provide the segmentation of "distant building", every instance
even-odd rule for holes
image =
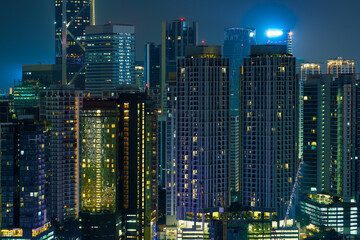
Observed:
[[[174,146],[176,171],[169,173],[176,175],[176,189],[177,219],[186,221],[209,220],[210,215],[216,215],[221,207],[228,206],[230,202],[229,181],[229,163],[230,157],[229,153],[230,143],[230,95],[229,60],[221,57],[221,46],[187,46],[185,58],[178,59],[175,93],[177,100],[173,107],[176,111],[173,117],[176,131],[176,141]]]
[[[300,72],[301,70],[300,76],[300,80],[302,81],[306,81],[307,77],[310,75],[317,75],[321,74],[321,68],[319,63],[303,63],[302,62]]]
[[[92,97],[101,97],[102,91],[112,90],[116,88],[116,85],[123,84],[135,84],[135,27],[132,25],[108,24],[104,25],[92,26],[86,28],[86,76],[85,89],[89,91]]]
[[[231,125],[230,162],[231,168],[230,179],[230,187],[233,201],[237,201],[239,193],[240,172],[239,171],[240,167],[239,160],[239,90],[240,72],[243,65],[243,59],[250,55],[250,46],[256,44],[256,29],[250,28],[227,28],[225,31],[223,53],[223,58],[230,58],[230,66],[231,96]]]
[[[136,62],[135,69],[135,83],[139,88],[141,92],[145,92],[145,91],[146,85],[145,87],[144,65],[143,67],[144,63],[142,62]]]
[[[173,73],[176,72],[176,62],[178,57],[185,57],[185,50],[186,46],[196,46],[198,43],[198,22],[193,22],[189,24],[182,18],[179,20],[175,20],[171,22],[162,22],[162,31],[161,54],[161,76],[162,102],[165,100],[166,89],[166,85],[169,77],[169,73]],[[162,107],[165,103],[160,104]]]
[[[279,29],[268,29],[265,34],[266,37],[265,44],[278,45],[286,45],[287,47],[287,53],[292,54],[292,48],[293,50],[292,43],[292,38],[293,32],[289,30]]]
[[[16,119],[18,120],[0,124],[0,148],[1,152],[0,156],[1,166],[1,201],[2,205],[0,219],[1,226],[0,235],[0,239],[32,239],[30,240],[50,239],[54,238],[54,232],[51,227],[49,211],[50,211],[48,188],[48,173],[49,167],[48,163],[49,141],[49,132],[43,124],[34,123],[34,119]]]
[[[156,45],[153,43],[147,43],[145,46],[145,53],[144,70],[145,82],[147,86],[151,93],[158,95],[160,94],[161,74],[161,45]]]
[[[299,161],[298,150],[298,91],[299,83],[296,77],[296,59],[287,53],[286,45],[258,45],[251,47],[251,56],[244,59],[244,71],[241,77],[240,84],[241,93],[240,106],[241,111],[240,116],[240,141],[242,146],[240,150],[241,172],[241,204],[245,207],[249,207],[253,210],[262,211],[269,209],[277,213],[278,219],[283,220],[289,203]],[[294,218],[294,213],[290,212],[289,218]]]
[[[341,58],[343,57],[338,57],[337,59],[333,60],[328,60],[327,63],[327,74],[333,74],[337,76],[340,74],[351,74],[355,73],[355,66],[354,68],[355,63],[354,60],[345,60]]]
[[[198,22],[187,23],[185,19],[181,18],[182,19],[162,23],[161,52],[161,75],[159,103],[162,115],[159,118],[159,158],[160,156],[159,165],[159,185],[165,188],[165,183],[166,173],[171,166],[167,165],[172,161],[167,154],[167,149],[170,145],[172,140],[168,131],[172,131],[166,128],[167,122],[166,124],[167,119],[171,117],[171,115],[169,115],[170,109],[166,108],[168,106],[167,99],[169,81],[176,79],[177,63],[177,59],[180,57],[185,57],[185,52],[186,46],[196,46],[198,42]]]

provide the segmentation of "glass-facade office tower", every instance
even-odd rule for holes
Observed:
[[[61,225],[68,220],[74,220],[78,218],[79,208],[79,148],[79,124],[80,120],[79,116],[82,105],[83,96],[83,92],[75,90],[73,86],[60,86],[51,87],[40,94],[40,120],[46,120],[51,127],[50,143],[51,145],[49,160],[50,166],[50,197],[51,215],[52,219],[58,221]]]
[[[355,69],[354,64],[355,66],[355,61],[353,60],[345,60],[341,58],[343,57],[338,57],[337,59],[333,60],[328,60],[327,63],[327,74],[333,74],[337,76],[340,74],[351,74],[355,73]]]
[[[277,212],[278,219],[284,219],[290,198],[298,164],[298,91],[299,83],[296,77],[296,59],[287,53],[286,45],[259,45],[251,47],[251,56],[244,59],[244,69],[240,83],[240,110],[240,129],[240,141],[242,146],[240,150],[241,172],[241,202],[243,206],[250,207],[254,210],[261,211]]]
[[[277,29],[270,29],[266,31],[265,35],[266,37],[265,44],[280,45],[286,45],[287,47],[287,52],[290,54],[292,54],[292,38],[293,32],[289,30]]]
[[[164,104],[166,92],[167,82],[169,78],[169,74],[176,72],[176,62],[178,57],[185,57],[185,50],[186,46],[191,45],[197,45],[198,41],[198,22],[193,22],[189,25],[182,17],[180,20],[176,20],[171,22],[163,22],[162,25],[161,55],[161,107],[167,104]]]
[[[231,130],[230,159],[231,172],[230,177],[230,187],[232,194],[232,200],[237,201],[240,188],[239,187],[240,166],[239,161],[239,84],[240,70],[243,64],[243,58],[250,56],[250,46],[256,44],[256,30],[252,28],[227,28],[225,31],[223,51],[223,58],[230,58],[230,70],[231,92]]]
[[[107,25],[91,26],[86,29],[86,75],[85,86],[86,90],[90,91],[91,96],[96,97],[101,97],[102,91],[114,90],[118,84],[135,84],[135,78],[134,74],[135,70],[135,29],[134,25],[105,24]]]
[[[113,94],[108,94],[114,96],[104,100],[92,99],[85,100],[82,114],[81,135],[81,216],[82,236],[87,239],[112,239],[116,237],[120,239],[136,238],[141,239],[152,239],[156,234],[157,208],[157,124],[156,113],[153,108],[153,102],[147,98],[146,93],[122,93],[117,96]]]
[[[67,23],[72,21],[68,28],[69,33],[67,35],[67,53],[68,63],[72,63],[83,64],[85,59],[84,50],[78,43],[84,47],[85,43],[85,27],[95,24],[94,8],[95,0],[79,0],[77,1],[67,1]],[[63,0],[55,0],[55,51],[56,55],[57,63],[61,63],[62,47],[62,4]],[[89,7],[83,8],[88,5],[89,1],[93,1],[91,2]]]
[[[350,74],[348,75],[315,75],[309,76],[304,85],[304,153],[303,176],[301,180],[301,189],[303,193],[317,192],[318,193],[326,193],[342,197],[345,202],[349,202],[355,199],[356,193],[357,155],[356,151],[357,147],[356,132],[357,123],[356,120],[356,82],[355,75]]]
[[[229,173],[230,111],[230,91],[229,68],[229,60],[221,57],[221,46],[187,46],[186,57],[178,60],[175,93],[177,100],[174,107],[176,111],[174,117],[176,129],[175,161],[176,173],[177,207],[177,219],[193,221],[204,217],[207,221],[209,216],[218,212],[220,207],[229,205]]]
[[[159,95],[161,86],[160,87],[161,79],[161,45],[156,45],[153,43],[147,43],[145,46],[145,53],[144,70],[145,82],[151,94]]]
[[[250,56],[250,46],[255,45],[256,43],[256,29],[250,28],[249,29],[243,28],[226,28],[225,31],[223,50],[223,58],[230,58],[230,69],[231,91],[231,115],[236,117],[239,113],[239,84],[240,70],[243,63],[243,58]]]
[[[2,205],[0,219],[0,237],[3,239],[51,239],[55,236],[51,228],[49,211],[50,209],[48,198],[48,173],[49,132],[43,123],[34,123],[34,119],[22,119],[22,116],[14,122],[0,123],[0,148],[1,152],[0,156],[1,166],[1,201]]]
[[[170,109],[166,109],[167,103],[167,94],[168,82],[172,79],[176,78],[177,65],[177,58],[185,56],[185,50],[186,46],[195,46],[198,42],[198,22],[187,23],[182,17],[181,19],[170,22],[163,22],[162,25],[161,52],[161,66],[160,101],[160,106],[162,114],[159,119],[159,154],[160,158],[159,165],[159,174],[160,186],[165,187],[165,183],[166,173],[170,167],[171,157],[167,155],[167,149],[171,147],[171,139],[165,137],[171,135],[166,131],[172,131],[166,128],[166,123]]]
[[[119,171],[118,152],[118,128],[117,119],[119,115],[116,101],[85,100],[83,104],[83,109],[81,115],[81,135],[80,159],[81,157],[80,168],[81,175],[80,178],[81,185],[80,196],[81,200],[80,219],[82,238],[87,239],[115,239],[118,235],[116,232],[116,221],[118,210],[118,203],[117,205],[119,186],[118,179],[120,176]]]

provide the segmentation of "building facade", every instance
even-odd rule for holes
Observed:
[[[221,48],[217,46],[188,46],[186,52],[186,57],[178,60],[177,75],[175,93],[177,100],[174,107],[176,111],[175,115],[176,137],[175,155],[177,170],[176,174],[177,208],[177,219],[195,221],[199,219],[208,220],[215,212],[219,212],[219,208],[229,204],[229,171],[230,115],[230,91],[229,68],[229,60],[221,57]]]
[[[357,146],[356,128],[357,124],[356,119],[356,114],[357,99],[356,94],[357,88],[355,75],[313,75],[308,77],[304,84],[304,103],[303,107],[304,113],[303,123],[304,141],[304,153],[303,157],[304,161],[303,175],[300,186],[304,194],[312,192],[322,193],[326,193],[342,197],[345,202],[349,202],[356,199],[357,191],[357,161],[358,157],[356,152]]]
[[[118,84],[135,84],[135,27],[132,25],[107,24],[105,25],[91,26],[86,29],[86,70],[85,87],[93,97],[101,97],[101,92],[115,89]]]
[[[158,166],[157,151],[157,122],[156,113],[152,101],[148,99],[145,93],[124,93],[105,99],[89,99],[85,101],[82,116],[83,120],[81,124],[81,160],[81,218],[82,236],[87,239],[112,239],[116,238],[123,239],[133,238],[146,239],[152,239],[156,237],[157,206],[157,170]]]
[[[283,219],[289,203],[299,161],[298,150],[298,88],[299,84],[295,74],[295,58],[288,54],[285,45],[252,45],[250,57],[244,59],[244,70],[240,84],[241,105],[240,134],[241,188],[241,202],[244,206],[256,209],[271,209],[278,214],[279,219]]]
[[[156,45],[153,43],[147,43],[145,46],[145,51],[144,72],[145,82],[147,86],[151,93],[154,93],[155,95],[159,95],[161,86],[160,87],[161,81],[161,45]]]
[[[79,150],[79,135],[80,111],[82,107],[83,96],[83,92],[75,90],[73,86],[53,86],[41,93],[40,116],[40,120],[46,120],[51,127],[50,145],[51,145],[49,160],[50,164],[50,199],[51,213],[49,213],[52,219],[62,224],[69,220],[76,220],[79,216]]]
[[[44,124],[40,124],[34,123],[34,119],[21,119],[21,117],[15,121],[0,124],[0,129],[1,139],[0,143],[1,155],[1,198],[2,206],[0,218],[0,239],[16,239],[20,238],[33,239],[50,239],[54,237],[54,232],[51,228],[50,217],[49,212],[50,210],[48,190],[48,175],[49,167],[48,163],[49,141],[49,131]]]
[[[359,208],[356,202],[351,203],[347,203],[343,202],[341,198],[325,194],[310,194],[308,197],[300,202],[300,208],[302,213],[308,216],[310,223],[318,227],[324,226],[328,229],[333,229],[339,233],[349,236],[349,234],[353,238],[357,236],[359,231],[359,219],[358,212]]]
[[[67,1],[66,10],[66,21],[68,24],[71,20],[71,24],[68,26],[67,41],[67,63],[84,63],[85,57],[84,47],[85,43],[85,27],[95,24],[95,0],[81,0],[79,1]],[[63,11],[62,6],[63,0],[55,0],[55,51],[56,55],[57,63],[61,63],[62,49],[62,26],[63,20],[62,13]]]

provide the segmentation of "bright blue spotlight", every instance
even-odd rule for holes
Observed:
[[[283,35],[283,31],[282,30],[274,29],[270,29],[266,31],[266,36],[270,38],[272,38],[279,37]]]

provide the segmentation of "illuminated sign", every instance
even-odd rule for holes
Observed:
[[[274,29],[270,29],[266,31],[266,36],[270,38],[274,38],[279,37],[283,35],[283,31],[282,30]]]
[[[250,32],[249,36],[252,37],[254,37],[255,33],[254,32]]]

